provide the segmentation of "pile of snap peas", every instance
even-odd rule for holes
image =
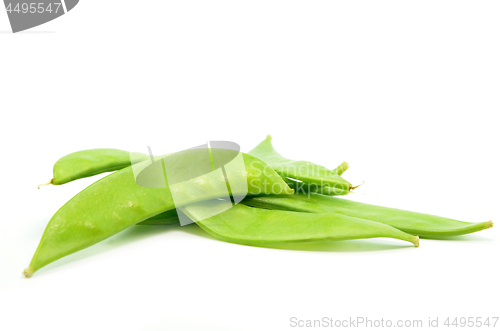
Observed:
[[[333,170],[307,161],[296,161],[283,157],[274,149],[269,136],[249,153],[242,153],[245,171],[233,171],[228,167],[227,177],[239,177],[247,182],[248,189],[240,202],[227,209],[227,201],[221,198],[228,193],[208,174],[191,180],[190,185],[176,187],[177,199],[175,203],[168,185],[161,189],[152,189],[138,185],[134,172],[151,164],[153,156],[113,149],[94,149],[81,151],[64,156],[55,163],[53,170],[53,179],[47,184],[60,185],[79,179],[107,172],[114,172],[85,188],[58,210],[49,222],[28,268],[24,269],[24,276],[30,277],[39,269],[59,259],[102,241],[134,225],[179,225],[178,211],[182,212],[204,230],[218,239],[229,242],[257,246],[262,245],[358,239],[383,237],[403,240],[419,247],[419,237],[438,239],[471,233],[492,227],[493,222],[469,223],[437,216],[356,202],[334,196],[346,195],[355,188],[341,176],[348,167],[346,161]],[[234,191],[229,194],[235,196],[240,193]]]

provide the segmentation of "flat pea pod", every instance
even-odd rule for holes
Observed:
[[[258,197],[245,199],[242,203],[255,207],[315,213],[336,213],[386,224],[405,232],[425,238],[437,239],[467,234],[490,228],[494,225],[492,221],[477,223],[470,223],[442,217],[421,213],[386,207],[357,202],[345,199],[315,194],[306,195],[304,194],[295,194],[288,197]]]
[[[61,185],[79,179],[92,176],[103,173],[118,170],[136,163],[141,162],[150,158],[148,155],[140,153],[132,153],[122,150],[101,148],[99,149],[92,149],[75,152],[62,157],[54,164],[53,171],[53,179],[47,183],[39,186],[51,184],[56,185]]]
[[[37,270],[54,261],[95,244],[138,223],[157,215],[183,205],[190,204],[227,195],[226,181],[214,171],[187,181],[184,187],[176,186],[182,194],[177,196],[175,204],[168,184],[165,188],[150,188],[137,185],[134,173],[151,165],[151,161],[144,161],[133,166],[125,168],[111,174],[94,183],[79,193],[58,210],[49,222],[29,266],[24,272],[25,276],[29,277]],[[242,153],[245,169],[239,170],[226,165],[227,176],[236,179],[247,180],[248,189],[244,191],[233,190],[234,195],[292,194],[294,193],[269,166],[255,157]],[[189,150],[195,163],[199,153],[207,153],[201,150]],[[155,161],[160,161],[163,157],[156,157]],[[226,153],[219,150],[220,154]]]
[[[142,153],[133,153],[115,149],[90,149],[77,152],[67,155],[58,160],[54,166],[54,178],[48,183],[56,185],[61,185],[79,179],[92,176],[103,173],[122,169],[151,158],[150,156]],[[179,224],[176,210],[172,210],[155,216],[138,224],[139,225],[160,225]]]
[[[341,177],[335,172],[324,167],[307,161],[295,161],[281,156],[274,148],[271,143],[271,136],[269,136],[256,147],[248,153],[262,160],[272,167],[276,172],[282,176],[299,180],[308,183],[313,183],[323,187],[328,187],[330,192],[335,192],[336,195],[343,195],[348,194],[352,187],[352,185]]]
[[[66,155],[57,161],[54,166],[53,177],[48,183],[39,185],[40,186],[51,184],[56,185],[60,185],[83,178],[89,177],[103,173],[119,170],[139,162],[146,160],[151,157],[145,154],[129,152],[116,149],[109,149],[102,148],[98,149],[91,149],[80,151]],[[334,195],[333,189],[326,187],[321,190],[314,190],[319,185],[292,181],[284,180],[289,182],[292,188],[302,190],[306,187],[313,187],[305,192],[322,192],[327,195]],[[341,176],[349,167],[347,162],[343,162],[331,172]],[[340,194],[340,195],[347,194],[347,191]]]
[[[384,237],[398,239],[410,242],[417,246],[419,245],[419,238],[384,224],[334,213],[307,213],[287,211],[260,209],[238,204],[213,216],[206,218],[205,215],[212,215],[219,208],[223,208],[224,202],[206,201],[181,207],[182,211],[204,230],[218,239],[234,243],[259,246],[260,245],[314,242],[359,239]]]

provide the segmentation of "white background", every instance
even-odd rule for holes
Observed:
[[[98,177],[36,190],[36,185],[51,178],[52,166],[59,157],[77,150],[105,147],[144,152],[149,144],[159,153],[181,150],[214,139],[237,141],[246,152],[272,133],[276,149],[286,157],[309,160],[333,168],[346,159],[352,166],[344,176],[354,184],[367,183],[348,199],[441,215],[466,221],[499,220],[498,201],[500,77],[500,3],[496,1],[206,1],[153,1],[83,0],[70,13],[54,21],[20,34],[11,34],[6,12],[0,9],[0,93],[2,162],[0,236],[0,330],[291,330],[290,317],[306,319],[363,317],[394,320],[439,318],[441,326],[446,317],[499,317],[499,235],[498,227],[451,241],[422,240],[419,249],[395,240],[379,239],[272,249],[236,245],[215,240],[194,225],[186,227],[134,227],[99,244],[58,261],[38,271],[30,280],[22,277],[48,221],[59,207]]]

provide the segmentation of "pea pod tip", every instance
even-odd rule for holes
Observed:
[[[412,240],[412,244],[413,243],[415,247],[419,247],[420,243],[420,239],[419,236],[414,236],[416,237]]]
[[[32,268],[29,267],[27,268],[23,271],[23,273],[26,278],[30,278],[33,275],[34,271]]]
[[[46,183],[40,184],[37,186],[37,189],[40,189],[41,186],[44,186],[53,184],[53,179],[50,180],[50,181]]]
[[[351,194],[352,192],[353,191],[357,188],[365,184],[365,181],[362,181],[362,183],[356,186],[354,186],[350,185],[349,190]]]

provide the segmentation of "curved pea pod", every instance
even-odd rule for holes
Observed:
[[[419,236],[422,238],[432,238],[436,239],[467,234],[490,228],[494,225],[492,221],[478,223],[470,223],[442,217],[421,213],[357,202],[345,199],[326,196],[316,194],[304,195],[299,193],[289,197],[258,197],[245,199],[243,203],[252,206],[263,208],[286,210],[314,213],[336,213],[386,224],[408,233]]]
[[[306,183],[312,183],[324,187],[328,187],[331,192],[336,192],[336,195],[343,195],[348,193],[352,187],[352,185],[341,177],[335,172],[324,167],[307,161],[295,161],[281,156],[274,148],[271,143],[271,136],[269,136],[256,147],[249,152],[249,154],[259,158],[272,167],[276,172],[282,176],[299,180]]]
[[[220,201],[206,201],[181,207],[182,211],[208,233],[221,240],[240,244],[255,245],[281,244],[374,238],[382,237],[398,239],[410,242],[417,246],[419,245],[419,238],[384,224],[365,220],[334,213],[308,213],[263,209],[250,207],[240,204],[226,210],[223,209],[226,202]],[[205,217],[214,213],[214,209],[219,209],[225,210],[211,217]]]
[[[141,162],[150,158],[148,155],[140,153],[132,153],[116,149],[92,149],[80,151],[66,155],[58,160],[53,167],[53,179],[47,183],[39,186],[51,184],[56,185],[60,185],[83,178],[88,177],[107,172],[118,170],[136,163]]]
[[[128,167],[111,174],[94,183],[79,193],[58,210],[49,222],[29,266],[24,272],[25,276],[30,277],[35,271],[56,260],[95,244],[134,225],[164,212],[181,206],[227,195],[225,178],[221,178],[216,171],[186,181],[185,185],[178,183],[176,189],[182,192],[174,203],[171,190],[167,184],[165,188],[149,188],[138,185],[136,181],[137,174],[151,165],[151,161],[144,161],[132,167]],[[272,169],[259,159],[243,153],[244,169],[236,169],[227,164],[226,168],[228,177],[244,180],[249,184],[246,192],[233,189],[233,195],[293,194],[293,192]],[[197,162],[197,154],[199,150],[192,150],[193,163]],[[158,157],[154,160],[163,162],[162,157]],[[190,171],[180,167],[179,171]]]
[[[54,166],[54,179],[50,180],[50,184],[59,185],[64,184],[79,179],[92,176],[103,173],[122,169],[142,161],[150,159],[150,156],[142,153],[133,153],[115,149],[89,149],[67,155],[56,162]],[[172,210],[152,217],[138,224],[139,225],[168,225],[179,224],[176,210]]]

